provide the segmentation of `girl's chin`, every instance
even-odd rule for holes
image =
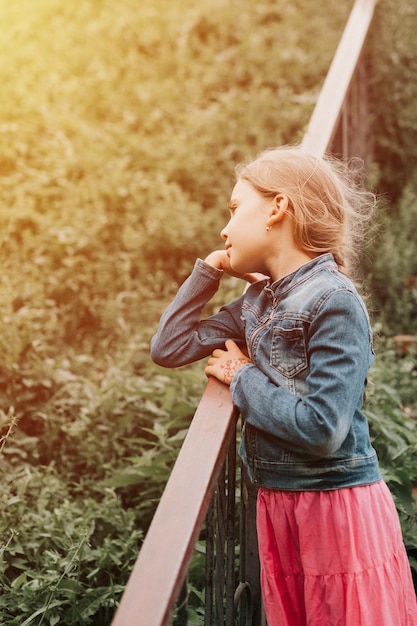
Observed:
[[[246,270],[242,270],[242,268],[237,264],[230,263],[230,266],[234,273],[235,272],[237,274],[241,274],[241,275],[246,273]]]

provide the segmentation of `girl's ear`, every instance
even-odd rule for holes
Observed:
[[[277,194],[274,199],[271,208],[269,216],[267,223],[267,226],[271,227],[276,224],[282,221],[285,216],[287,212],[289,202],[288,197],[284,194]]]

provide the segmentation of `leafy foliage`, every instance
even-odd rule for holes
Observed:
[[[417,52],[414,43],[414,25],[417,19],[417,5],[405,1],[382,0],[377,5],[369,58],[372,72],[371,95],[372,121],[372,135],[374,139],[374,158],[378,175],[377,185],[384,205],[376,224],[369,248],[370,263],[367,269],[367,286],[370,293],[376,319],[381,323],[386,334],[417,334],[417,270],[415,251],[417,244],[417,210],[416,206],[417,190],[417,127],[414,106],[417,96]]]
[[[413,499],[413,489],[417,484],[417,394],[417,356],[412,354],[404,355],[397,354],[388,342],[380,339],[377,360],[370,373],[370,385],[364,410],[369,418],[373,444],[377,450],[383,476],[393,493],[402,522],[405,542],[412,550],[417,550],[417,530],[415,506]]]
[[[148,344],[164,304],[187,274],[194,259],[216,246],[236,163],[266,147],[300,139],[352,3],[327,0],[325,13],[311,0],[284,2],[157,0],[111,2],[43,0],[0,0],[2,63],[0,114],[0,231],[2,271],[0,279],[0,465],[2,472],[0,536],[0,622],[6,626],[108,625],[205,383],[200,365],[167,373],[149,364]],[[376,393],[372,400],[376,432],[393,488],[415,479],[411,469],[415,449],[401,428],[402,403]],[[398,471],[389,468],[394,456],[402,461]],[[233,281],[225,286],[228,296],[237,288]],[[384,437],[377,433],[379,421],[384,425]]]
[[[366,281],[368,290],[371,295],[373,314],[388,335],[397,334],[417,335],[417,262],[415,251],[417,244],[417,176],[415,183],[411,182],[404,190],[396,207],[386,205],[381,210],[378,221],[375,227],[375,237],[372,243],[373,249],[373,261],[368,273]]]
[[[43,409],[42,417],[46,430],[30,437],[18,429],[13,440],[4,445],[2,461],[3,483],[0,556],[0,582],[3,592],[0,598],[0,614],[4,624],[102,624],[109,623],[134,563],[143,537],[170,472],[202,389],[202,375],[200,369],[159,374],[155,371],[152,377],[127,372],[127,368],[122,370],[112,368],[96,387],[90,380],[71,379]]]

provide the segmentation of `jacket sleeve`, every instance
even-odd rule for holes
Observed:
[[[205,305],[213,296],[217,292],[223,271],[213,267],[198,258],[192,273],[179,289],[175,298],[162,315],[157,331],[151,341],[151,358],[157,364],[166,367],[178,367],[207,357],[217,348],[223,348],[226,340],[233,339],[240,345],[244,345],[244,338],[240,320],[241,298],[226,306],[222,307],[218,313],[205,319],[200,319],[202,311]]]
[[[246,365],[237,372],[231,384],[231,391],[234,403],[239,409],[243,419],[253,426],[278,438],[284,448],[297,453],[307,453],[314,457],[329,456],[339,449],[349,432],[355,412],[360,412],[368,371],[373,359],[371,333],[366,315],[357,299],[345,290],[328,298],[310,325],[308,341],[309,373],[307,378],[308,392],[302,397],[292,393],[288,388],[274,384],[266,372],[251,364]]]

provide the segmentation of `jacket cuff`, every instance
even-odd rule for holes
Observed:
[[[246,363],[246,364],[239,368],[239,369],[233,377],[232,381],[230,385],[230,392],[233,400],[236,393],[237,396],[239,390],[235,388],[240,384],[243,384],[244,381],[241,380],[242,376],[244,376],[245,372],[250,368],[257,367],[252,363]]]
[[[213,278],[217,280],[220,279],[224,272],[224,271],[217,268],[207,263],[203,260],[197,257],[194,267],[211,278]]]

